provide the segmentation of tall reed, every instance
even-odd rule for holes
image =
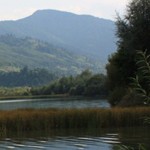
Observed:
[[[98,128],[119,127],[125,127],[142,126],[146,125],[142,122],[146,116],[150,117],[150,111],[149,107],[142,107],[140,108],[123,108],[101,109],[49,109],[41,109],[37,110],[31,109],[18,110],[6,111],[0,111],[0,129],[1,133],[6,134],[8,130],[9,131],[21,132],[28,131],[34,131],[38,130],[49,131],[53,129],[57,129],[88,128]]]

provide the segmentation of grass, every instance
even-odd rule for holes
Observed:
[[[63,129],[94,128],[100,128],[121,127],[125,127],[144,126],[143,119],[146,116],[150,117],[150,111],[149,107],[142,107],[140,108],[123,108],[101,109],[34,109],[13,110],[9,111],[0,111],[0,128],[1,134],[7,134],[7,132],[16,131],[14,132],[35,131],[50,131],[54,129]]]

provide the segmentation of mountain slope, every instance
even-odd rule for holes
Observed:
[[[114,31],[115,33],[115,29],[114,22],[109,20],[102,19],[87,15],[77,15],[72,13],[64,12],[53,10],[39,10],[32,15],[28,17],[15,21],[6,21],[0,22],[0,35],[5,34],[14,34],[18,36],[23,36],[21,37],[27,36],[35,38],[52,43],[57,46],[62,47],[77,54],[79,54],[87,56],[93,59],[93,60],[96,59],[100,61],[105,63],[109,54],[110,54],[116,49],[115,40],[116,42]]]
[[[96,71],[100,70],[103,71],[101,66],[83,56],[76,55],[63,49],[59,47],[54,46],[51,44],[35,39],[27,37],[25,38],[19,38],[12,35],[6,35],[4,36],[0,36],[0,70],[3,71],[13,71],[25,67],[23,66],[27,66],[31,69],[36,68],[44,68],[56,73],[57,72],[60,74],[74,74],[78,73],[87,68]]]

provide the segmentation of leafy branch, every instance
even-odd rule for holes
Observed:
[[[136,150],[132,147],[129,147],[124,145],[122,145],[117,148],[120,150]],[[144,146],[141,144],[139,144],[138,150],[146,150]]]
[[[133,88],[142,99],[143,97],[144,103],[145,104],[149,104],[150,102],[150,55],[147,54],[147,50],[143,51],[145,52],[141,51],[137,51],[136,56],[137,56],[137,60],[136,65],[137,65],[139,74],[137,75],[135,76],[137,77],[131,78],[132,82],[132,84],[131,84]],[[144,85],[140,82],[141,80],[144,81]]]

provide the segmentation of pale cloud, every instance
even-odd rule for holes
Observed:
[[[15,9],[10,12],[12,13],[7,13],[0,11],[0,17],[1,21],[4,20],[15,20],[26,17],[30,15],[38,9],[35,8],[26,8],[22,9]],[[1,13],[3,13],[2,17],[1,18]]]
[[[125,8],[125,7],[130,0],[60,0],[29,0],[31,1],[23,0],[0,0],[0,20],[11,19],[16,19],[23,18],[23,17],[31,15],[33,12],[39,9],[52,9],[61,10],[69,12],[71,12],[79,14],[86,14],[93,15],[98,17],[111,19],[115,19],[116,13],[116,11],[123,15]]]

